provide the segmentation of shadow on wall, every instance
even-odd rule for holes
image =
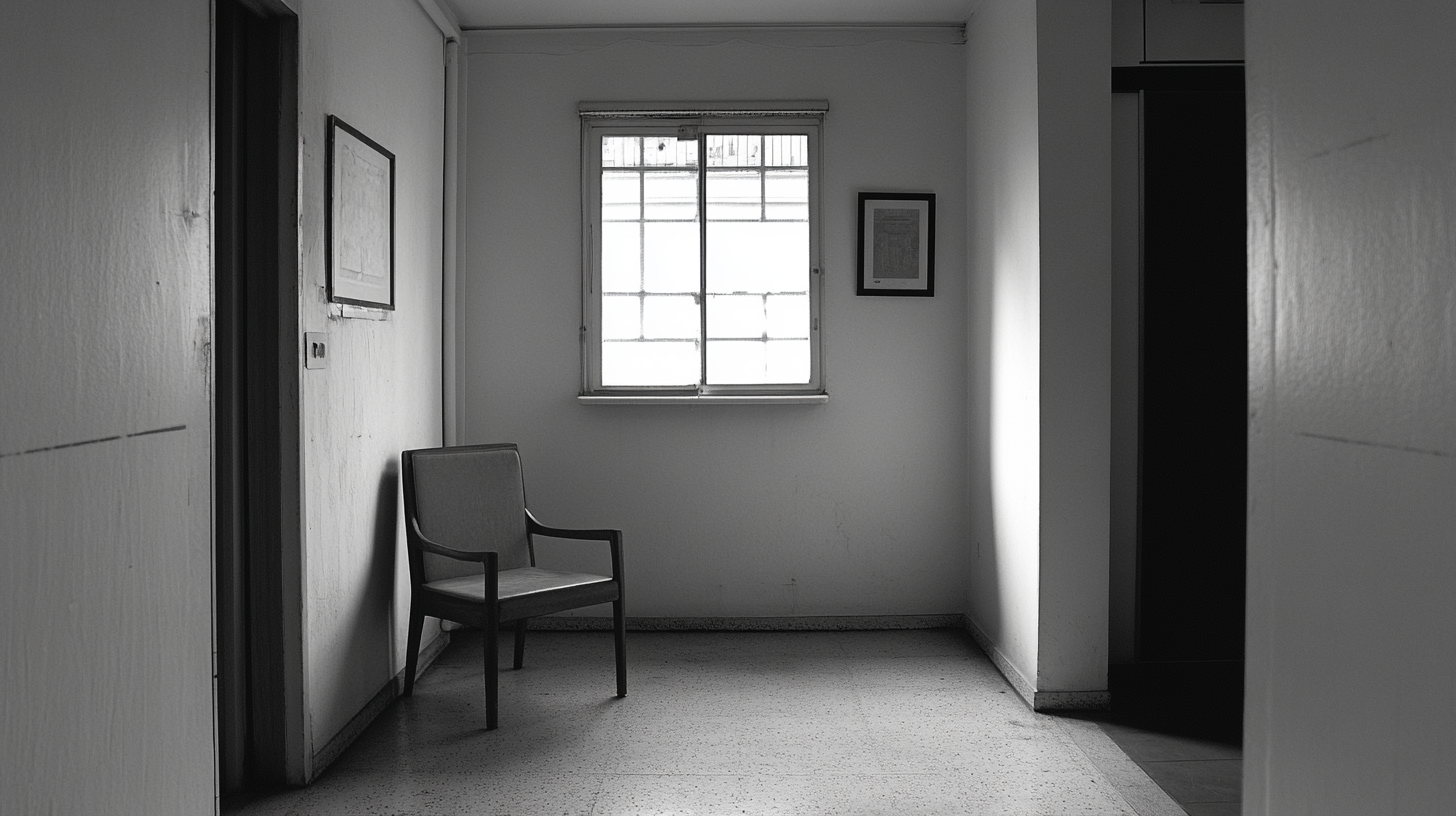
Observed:
[[[375,500],[375,516],[369,540],[359,545],[368,547],[358,563],[362,585],[357,604],[343,619],[349,621],[347,643],[336,647],[352,671],[367,679],[370,696],[396,675],[393,663],[399,640],[396,630],[395,591],[398,556],[397,522],[399,514],[399,464],[392,460],[385,465],[380,475]]]
[[[971,513],[967,581],[967,620],[989,637],[998,638],[1002,615],[1001,587],[998,578],[998,543],[993,467],[994,460],[992,423],[993,401],[994,283],[987,275],[973,275],[970,282],[971,294],[968,318],[970,350],[968,386],[968,505]]]
[[[397,533],[399,510],[400,470],[397,459],[392,458],[387,461],[381,474],[376,500],[375,521],[372,532],[372,557],[367,570],[369,590],[367,597],[373,597],[377,591],[390,600],[387,614],[389,647],[385,659],[385,667],[388,677],[394,674],[392,660],[397,651],[396,612],[393,602],[399,544]]]

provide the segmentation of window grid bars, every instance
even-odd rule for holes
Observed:
[[[767,324],[758,337],[710,337],[708,327],[708,297],[707,182],[712,168],[707,163],[707,135],[700,132],[697,136],[697,155],[692,165],[666,166],[646,164],[646,136],[636,136],[638,162],[636,166],[613,165],[602,171],[634,171],[638,181],[637,216],[633,221],[638,225],[638,291],[634,294],[637,301],[638,334],[636,338],[601,338],[602,344],[681,343],[689,338],[646,338],[646,301],[648,297],[681,296],[688,293],[650,293],[646,291],[647,240],[646,235],[646,178],[649,173],[679,173],[690,171],[696,174],[696,211],[693,218],[655,218],[651,223],[699,223],[699,288],[692,295],[699,312],[699,334],[693,341],[699,356],[699,388],[708,383],[708,365],[707,344],[711,341],[764,343],[775,341],[811,341],[812,326],[804,336],[770,337]],[[806,223],[810,218],[769,219],[767,208],[767,176],[770,171],[809,171],[809,165],[769,165],[764,134],[751,134],[758,145],[759,163],[755,166],[724,166],[716,169],[726,172],[754,171],[759,177],[759,219],[713,218],[717,223]],[[719,295],[758,295],[764,316],[768,314],[768,300],[771,295],[798,294],[809,295],[813,288],[806,282],[806,289],[780,292],[758,292],[738,291],[715,293]]]
[[[707,153],[706,135],[700,132],[697,135],[699,162],[698,187],[699,257],[699,338],[698,346],[699,356],[699,371],[697,387],[700,389],[708,383],[707,341],[708,336],[707,295],[708,290],[707,241],[707,168],[711,160]]]

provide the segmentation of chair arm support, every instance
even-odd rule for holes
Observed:
[[[526,514],[528,533],[535,535],[542,535],[550,537],[583,540],[598,540],[610,542],[620,542],[622,534],[620,530],[610,529],[574,529],[550,527],[539,522],[528,510]]]
[[[412,537],[415,544],[421,551],[461,561],[487,563],[495,561],[498,557],[498,553],[494,551],[464,551],[444,546],[427,538],[419,529],[418,520],[412,518],[410,521]]]
[[[543,535],[548,537],[581,540],[597,540],[607,542],[611,552],[612,576],[619,584],[619,593],[623,581],[622,558],[622,531],[615,529],[574,529],[550,527],[541,523],[528,510],[526,511],[527,531],[530,535]]]

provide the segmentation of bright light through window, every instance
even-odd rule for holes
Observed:
[[[599,343],[599,384],[605,388],[749,386],[807,386],[814,377],[815,321],[811,221],[810,137],[804,133],[739,133],[602,135],[594,228],[600,231],[595,260],[599,289],[588,304],[598,312],[593,342]]]

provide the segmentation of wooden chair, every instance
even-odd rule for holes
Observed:
[[[526,509],[519,451],[514,443],[407,450],[401,455],[408,556],[412,589],[404,696],[412,694],[424,617],[432,616],[482,628],[485,634],[486,730],[497,729],[498,678],[497,643],[500,623],[515,621],[514,669],[522,668],[527,620],[531,617],[608,602],[613,604],[618,698],[626,696],[621,531],[557,529],[542,524]],[[534,536],[605,541],[610,546],[611,576],[547,570],[535,567]]]

